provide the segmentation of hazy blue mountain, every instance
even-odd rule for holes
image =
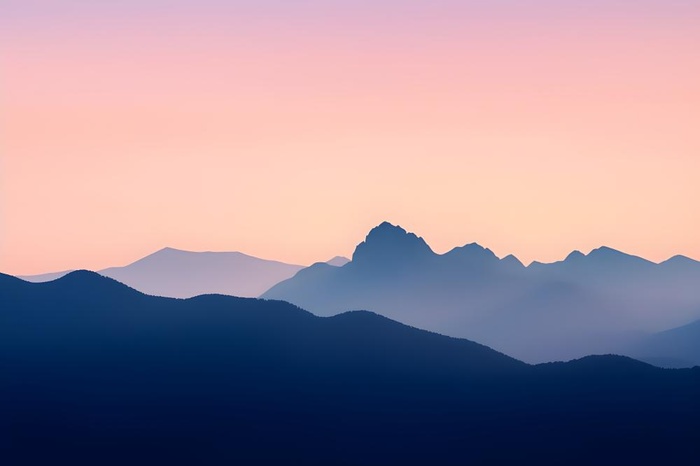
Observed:
[[[678,325],[700,317],[700,264],[683,257],[659,264],[605,247],[599,248],[586,255],[576,251],[562,261],[550,264],[534,263],[526,267],[513,255],[500,259],[490,250],[474,243],[459,247],[441,255],[433,252],[423,239],[397,226],[385,222],[370,231],[365,240],[357,246],[351,262],[338,269],[317,264],[272,287],[261,297],[286,300],[317,314],[327,316],[353,309],[369,309],[401,322],[452,336],[473,339],[529,362],[541,362],[574,358],[589,354],[621,351],[645,335]]]
[[[562,280],[584,286],[613,303],[618,311],[623,310],[640,324],[639,331],[654,333],[667,328],[678,326],[700,317],[700,263],[683,256],[676,256],[659,264],[606,247],[602,247],[592,251],[587,255],[573,253],[564,261],[551,264],[533,264],[527,268],[538,274],[541,279],[552,280]]]
[[[579,251],[572,251],[564,261],[547,264],[535,262],[528,267],[534,271],[544,271],[558,274],[565,273],[577,274],[590,278],[599,278],[601,273],[607,276],[622,273],[642,273],[652,269],[656,264],[645,259],[624,253],[608,247],[600,247],[585,255]]]
[[[700,366],[700,320],[692,323],[646,337],[633,348],[630,353],[653,364],[665,367],[685,367]]]
[[[412,265],[428,261],[436,255],[423,239],[387,222],[383,223],[371,230],[365,241],[357,245],[352,257],[352,263],[372,270],[383,269],[393,270],[407,264]]]
[[[700,370],[663,370],[620,356],[589,357],[567,363],[530,366],[478,344],[414,329],[369,312],[352,312],[329,318],[317,317],[288,303],[210,295],[185,300],[148,296],[108,278],[82,270],[48,283],[31,283],[0,274],[0,453],[3,465],[121,465],[125,464],[210,465],[228,464],[385,465],[536,464],[540,465],[659,464],[692,464],[699,452],[697,421],[700,410]]]
[[[635,256],[607,247],[599,247],[586,255],[578,251],[572,252],[565,260],[547,264],[533,262],[528,268],[531,273],[538,274],[543,278],[564,279],[605,290],[612,289],[619,291],[631,291],[639,293],[645,292],[646,286],[652,286],[656,283],[665,287],[669,278],[676,279],[678,274],[691,273],[700,278],[700,263],[694,268],[688,267],[684,269],[676,267],[671,263],[657,264],[643,258]]]
[[[700,262],[681,255],[676,255],[661,263],[661,266],[674,271],[693,274],[696,275],[700,275]]]

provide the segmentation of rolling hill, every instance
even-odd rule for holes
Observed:
[[[6,465],[237,464],[453,465],[514,463],[587,465],[600,464],[686,464],[698,455],[697,420],[700,413],[700,370],[663,370],[624,357],[599,355],[570,362],[530,366],[476,343],[415,329],[369,312],[351,312],[332,317],[318,317],[285,302],[207,295],[185,300],[149,296],[95,273],[79,271],[47,283],[31,283],[0,274],[0,453]]]

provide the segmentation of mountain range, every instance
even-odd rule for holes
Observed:
[[[320,316],[329,316],[351,310],[366,309],[413,326],[456,337],[469,338],[530,363],[572,359],[591,354],[613,353],[624,354],[663,366],[688,367],[698,363],[698,353],[693,345],[671,345],[677,339],[665,336],[700,319],[700,263],[684,256],[676,256],[659,264],[606,247],[596,248],[587,255],[575,250],[562,261],[547,264],[535,262],[526,267],[513,254],[499,259],[491,250],[472,242],[437,255],[422,238],[386,221],[373,229],[356,248],[351,261],[340,256],[308,267],[260,259],[236,252],[192,252],[166,248],[124,267],[115,267],[98,271],[147,294],[170,297],[185,298],[210,293],[286,300]],[[63,273],[21,278],[33,281],[45,281],[61,277]]]
[[[365,240],[357,246],[350,262],[341,268],[316,263],[263,293],[262,298],[286,300],[323,317],[355,309],[368,309],[404,323],[451,336],[473,339],[512,356],[533,363],[576,358],[591,354],[613,352],[635,355],[642,342],[660,332],[690,323],[700,318],[700,263],[686,257],[678,256],[659,264],[603,246],[587,254],[575,251],[562,261],[549,264],[533,263],[526,267],[513,255],[500,259],[490,250],[475,243],[455,248],[444,254],[436,254],[422,238],[386,221],[370,231]]]
[[[595,356],[564,363],[529,365],[471,341],[447,337],[410,327],[370,312],[352,312],[321,318],[285,302],[207,295],[189,299],[151,297],[93,272],[77,271],[51,282],[31,283],[0,273],[0,454],[6,466],[40,465],[202,464],[405,465],[511,464],[568,465],[619,464],[692,464],[699,452],[697,421],[700,410],[700,369],[664,370],[621,356]]]
[[[261,259],[238,252],[194,252],[168,248],[164,248],[124,267],[113,267],[98,271],[102,275],[115,279],[145,293],[157,296],[185,298],[214,293],[245,297],[257,297],[276,283],[291,277],[305,266]],[[71,271],[20,277],[28,281],[39,282],[54,280]],[[332,265],[340,266],[346,264],[348,259],[338,256],[327,262]]]

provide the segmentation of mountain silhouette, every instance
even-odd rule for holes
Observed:
[[[342,256],[336,256],[331,259],[325,262],[327,264],[332,266],[341,267],[351,261],[347,258]]]
[[[630,279],[638,279],[652,272],[655,268],[656,264],[645,259],[604,246],[593,250],[587,256],[579,251],[572,252],[564,261],[547,264],[536,262],[530,265],[531,270],[555,276],[562,276],[595,283],[605,283],[609,278],[624,276]]]
[[[400,227],[385,222],[370,231],[365,240],[357,246],[351,262],[341,268],[313,266],[272,287],[262,297],[289,301],[318,315],[327,316],[353,309],[369,309],[401,322],[451,336],[473,339],[528,362],[543,362],[570,359],[593,353],[622,352],[647,335],[700,318],[700,263],[679,257],[659,265],[605,246],[585,254],[575,250],[565,260],[549,264],[534,263],[526,267],[513,255],[500,259],[490,250],[474,243],[455,248],[444,254],[435,254],[424,240]]]
[[[474,242],[461,247],[457,247],[444,254],[444,259],[450,259],[465,263],[478,264],[483,266],[494,265],[500,261],[495,254],[489,249],[483,247]]]
[[[369,267],[373,270],[395,270],[407,264],[411,265],[429,260],[436,255],[423,239],[405,230],[399,226],[394,226],[386,221],[371,230],[364,241],[357,246],[352,257],[352,262],[361,266]]]
[[[214,293],[248,297],[256,297],[279,281],[289,278],[304,266],[260,259],[238,252],[192,252],[169,248],[164,248],[124,267],[113,267],[98,271],[102,275],[113,278],[145,293],[158,296],[186,298],[209,293]],[[21,277],[32,281],[49,281],[66,273],[59,273],[25,277]]]
[[[506,256],[502,259],[501,260],[502,263],[514,269],[524,269],[525,267],[523,263],[515,256],[511,254],[507,256]]]
[[[662,367],[685,367],[700,366],[700,320],[688,324],[651,335],[638,342],[630,352],[639,358]]]
[[[98,271],[102,275],[118,280],[145,293],[158,296],[184,298],[213,293],[245,297],[256,297],[278,282],[290,278],[304,266],[261,259],[238,252],[192,252],[166,247],[131,264],[121,267],[112,267]],[[43,282],[55,280],[73,271],[68,270],[59,272],[19,277],[32,282]],[[327,262],[335,267],[344,265],[350,260],[342,256],[337,256]]]
[[[697,271],[700,266],[700,262],[681,255],[676,255],[661,263],[660,265],[669,268],[673,268],[697,273]]]
[[[700,412],[700,370],[664,370],[619,356],[596,356],[565,363],[530,366],[478,344],[412,328],[363,310],[322,319],[286,302],[208,295],[185,300],[149,296],[95,273],[80,271],[48,283],[31,283],[0,274],[0,452],[6,465],[237,464],[455,465],[462,464],[687,464],[698,456],[697,419]]]
[[[100,270],[101,274],[113,278],[148,294],[161,296],[185,298],[208,293],[215,293],[248,297],[258,296],[269,286],[295,274],[302,266],[260,259],[237,252],[191,252],[169,248],[165,248],[125,267],[116,267]]]

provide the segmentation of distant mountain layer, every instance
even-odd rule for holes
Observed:
[[[262,293],[269,286],[294,275],[302,266],[260,259],[237,252],[192,252],[166,248],[124,267],[112,267],[99,272],[150,295],[184,298],[214,293],[247,297],[255,297]]]
[[[700,318],[700,263],[679,255],[659,265],[603,246],[587,255],[575,251],[563,261],[550,264],[534,263],[526,267],[512,255],[499,260],[492,251],[474,243],[455,248],[444,254],[435,254],[422,238],[386,222],[370,231],[365,240],[357,246],[351,262],[340,268],[317,264],[302,270],[293,277],[272,287],[262,297],[289,301],[318,315],[327,316],[354,309],[368,309],[401,322],[452,336],[473,339],[529,362],[541,362],[575,358],[594,353],[627,351],[644,336]]]
[[[23,280],[36,283],[52,281],[62,277],[74,271],[75,270],[66,270],[64,271],[47,273],[34,275],[17,276]]]
[[[186,298],[204,294],[222,294],[246,297],[256,297],[275,284],[291,277],[304,266],[260,259],[237,252],[196,252],[184,251],[171,248],[164,248],[129,265],[122,267],[114,267],[98,271],[103,275],[117,280],[145,293],[158,296]],[[66,274],[66,272],[20,278],[35,282],[52,280]]]
[[[632,349],[630,353],[653,364],[665,367],[683,367],[700,366],[700,320],[669,330],[657,333],[644,338]]]
[[[353,312],[322,319],[287,303],[212,295],[183,300],[147,296],[106,277],[80,270],[48,283],[29,283],[0,273],[0,451],[3,463],[11,466],[46,464],[79,466],[136,464],[199,465],[240,464],[366,465],[559,464],[576,465],[619,464],[692,464],[698,455],[697,420],[700,413],[700,369],[665,371],[624,357],[602,356],[532,367],[478,344],[415,329],[368,312]]]
[[[325,262],[328,264],[332,266],[341,267],[345,265],[351,260],[347,258],[342,256],[336,256],[331,259]]]
[[[168,248],[164,248],[127,266],[107,268],[99,271],[100,274],[117,280],[147,294],[166,297],[188,298],[204,294],[222,294],[243,297],[257,297],[275,284],[290,278],[305,266],[261,259],[238,252],[194,252]],[[44,282],[54,280],[72,272],[68,271],[18,277],[31,282]],[[338,267],[345,265],[350,259],[338,255],[326,263]]]
[[[526,267],[512,254],[500,259],[490,250],[474,243],[455,248],[444,254],[436,254],[422,238],[386,221],[372,230],[354,252],[352,261],[339,257],[307,267],[257,259],[240,253],[196,253],[166,248],[125,267],[110,268],[99,272],[148,294],[183,298],[210,293],[286,300],[321,316],[328,316],[351,310],[370,310],[404,323],[448,335],[476,340],[531,363],[571,359],[589,354],[614,352],[675,365],[681,364],[678,359],[670,362],[652,351],[649,336],[700,319],[700,262],[679,255],[659,264],[606,247],[595,249],[587,255],[575,250],[565,260],[549,264],[535,262]],[[61,273],[27,278],[32,281],[44,281],[57,278]],[[692,353],[683,359],[686,366],[697,359]],[[646,344],[647,349],[639,354],[639,348]]]

